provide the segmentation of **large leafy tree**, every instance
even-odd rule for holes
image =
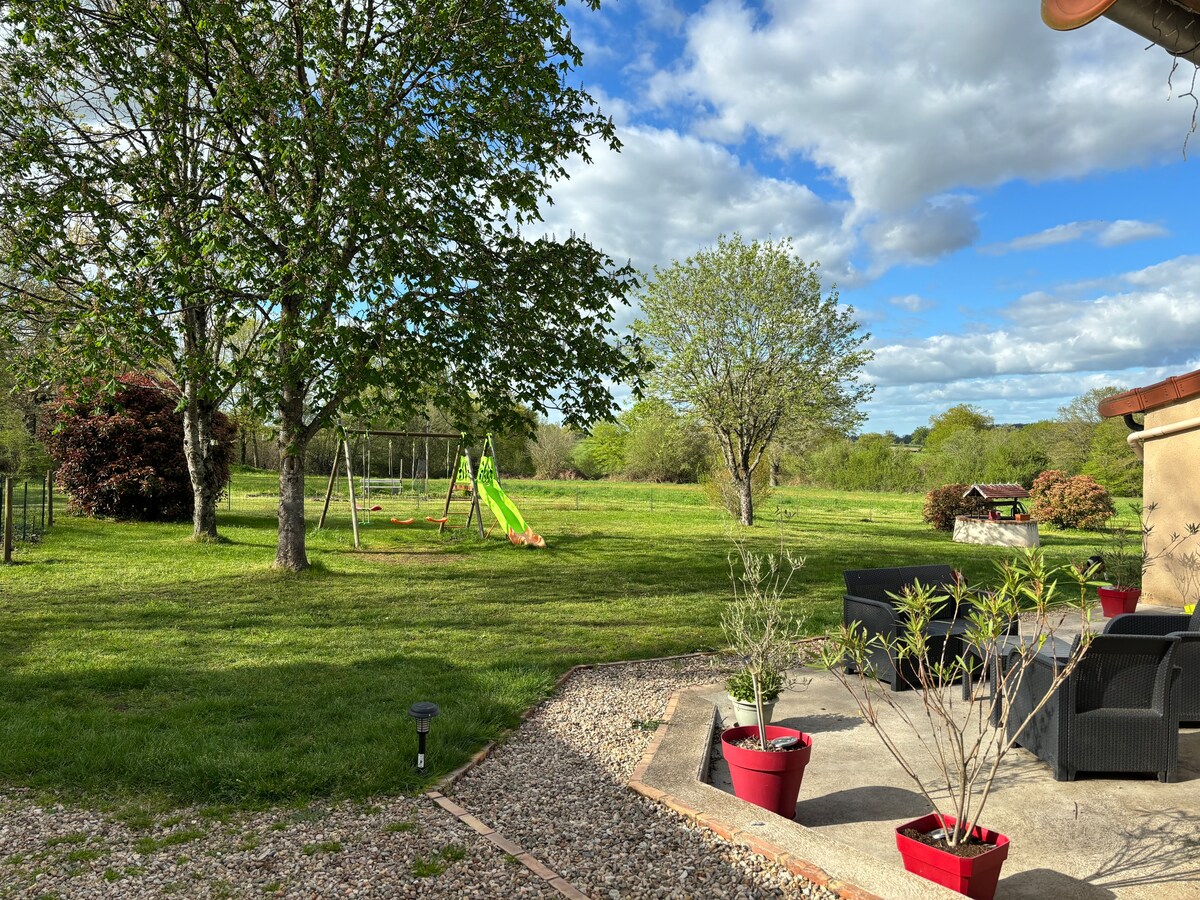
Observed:
[[[635,324],[656,364],[654,384],[669,400],[695,412],[714,434],[740,502],[740,521],[753,525],[752,476],[782,424],[788,420],[847,431],[862,418],[857,407],[873,390],[858,377],[871,355],[851,310],[839,306],[836,288],[822,295],[818,263],[807,263],[793,255],[791,241],[747,242],[737,234],[664,269],[656,268],[642,296],[643,317]]]
[[[612,125],[569,79],[582,58],[557,4],[534,0],[373,0],[335,5],[321,0],[15,0],[8,5],[12,52],[65,81],[85,54],[106,74],[123,66],[139,73],[142,59],[168,58],[169,73],[145,77],[148,95],[133,102],[135,115],[150,99],[177,104],[200,137],[193,155],[214,183],[188,194],[197,243],[177,240],[166,215],[160,246],[148,249],[123,241],[137,260],[157,260],[178,250],[181,293],[205,295],[234,328],[247,316],[262,324],[256,350],[267,357],[254,394],[278,430],[281,481],[277,566],[304,569],[304,449],[319,429],[340,412],[351,413],[369,385],[390,385],[399,417],[432,401],[465,419],[474,405],[490,410],[499,425],[521,402],[541,414],[552,395],[566,422],[579,423],[612,412],[608,380],[636,379],[638,356],[610,328],[614,305],[624,301],[633,277],[583,239],[528,236],[569,156],[587,157],[591,140],[617,146]],[[51,127],[21,139],[37,148],[57,140]],[[63,202],[86,196],[87,176]],[[119,101],[128,91],[112,78]]]
[[[187,60],[193,49],[179,18],[185,5],[147,0],[66,0],[44,3],[6,2],[0,58],[0,210],[7,230],[1,280],[9,313],[40,326],[50,338],[32,361],[31,377],[117,391],[116,377],[127,369],[150,370],[177,390],[183,413],[183,448],[192,487],[194,537],[217,538],[216,507],[225,469],[218,459],[215,417],[236,383],[242,356],[228,339],[255,315],[230,270],[229,247],[240,224],[229,203],[231,137],[214,124],[202,80]]]
[[[930,428],[924,440],[925,449],[932,452],[939,451],[956,435],[963,433],[969,436],[980,434],[994,426],[994,419],[972,404],[958,404],[930,418]]]

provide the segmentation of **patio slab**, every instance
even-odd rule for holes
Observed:
[[[754,847],[755,838],[765,842],[768,855],[784,853],[798,871],[810,866],[818,881],[857,886],[858,894],[892,898],[959,896],[904,873],[895,845],[893,827],[928,811],[924,800],[869,726],[860,719],[851,697],[829,673],[805,670],[808,688],[786,693],[776,705],[774,722],[811,733],[815,742],[793,822],[733,798],[719,750],[713,752],[712,785],[699,780],[712,737],[714,718],[732,725],[732,708],[720,684],[683,692],[653,757],[640,772],[640,781],[715,830]],[[1014,749],[1006,758],[982,818],[985,825],[1009,836],[1012,842],[997,898],[1129,898],[1194,898],[1200,896],[1200,833],[1194,825],[1200,813],[1200,729],[1183,729],[1180,734],[1180,782],[1162,785],[1153,776],[1126,778],[1081,775],[1076,782],[1054,782],[1048,767],[1022,748]],[[900,695],[914,713],[921,711],[917,693],[909,691]],[[917,741],[897,731],[915,754]]]

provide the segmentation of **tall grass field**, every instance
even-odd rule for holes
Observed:
[[[122,523],[60,516],[41,543],[20,546],[14,566],[0,568],[0,782],[87,803],[224,804],[239,806],[412,791],[458,766],[483,745],[517,724],[521,712],[548,694],[557,676],[575,664],[669,655],[721,647],[720,614],[730,594],[730,554],[735,537],[762,551],[785,545],[808,560],[793,585],[791,604],[816,634],[840,621],[842,569],[947,562],[982,581],[1006,550],[957,544],[920,522],[920,495],[845,493],[793,488],[778,489],[752,529],[743,529],[710,505],[698,487],[611,483],[506,481],[504,485],[548,550],[518,549],[497,534],[486,540],[460,529],[441,537],[423,516],[440,514],[443,485],[430,484],[431,499],[376,495],[379,510],[362,529],[363,550],[352,547],[346,500],[334,501],[328,529],[308,532],[312,570],[298,575],[274,571],[273,475],[241,472],[220,518],[224,544],[192,544],[188,525]],[[1045,552],[1055,561],[1081,559],[1095,551],[1095,534],[1043,530]],[[425,775],[415,769],[416,731],[406,711],[418,699],[437,702]],[[325,479],[315,478],[309,492],[309,517],[314,523]],[[417,525],[396,527],[389,519],[411,517]]]

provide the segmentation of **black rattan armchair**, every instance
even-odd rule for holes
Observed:
[[[1016,742],[1050,765],[1055,779],[1073,781],[1079,772],[1122,773],[1154,772],[1164,782],[1178,779],[1178,669],[1173,665],[1179,641],[1173,637],[1097,635],[1073,670],[1051,694],[1055,677],[1065,660],[1040,652],[1024,669],[1018,681],[1012,658],[1009,663],[1009,712],[1006,731],[1011,739],[1025,719],[1031,719]],[[1048,693],[1044,707],[1033,712]]]
[[[915,582],[930,586],[952,586],[955,582],[954,572],[949,565],[926,565],[877,569],[844,571],[847,592],[844,596],[843,622],[848,625],[853,622],[859,622],[870,638],[880,634],[889,642],[898,636],[904,624],[890,594],[898,594]],[[887,648],[876,642],[871,645],[870,662],[872,673],[880,680],[888,683],[893,691],[901,691],[916,681],[916,663],[912,661],[895,659]],[[938,612],[930,626],[930,652],[941,655],[944,640],[962,633],[966,626],[966,610],[958,610],[951,599]],[[1010,633],[1016,633],[1017,622],[1013,621]],[[957,648],[949,648],[947,652],[957,655]]]
[[[1175,657],[1175,665],[1180,668],[1180,697],[1179,716],[1181,723],[1200,725],[1200,603],[1191,617],[1185,614],[1152,614],[1134,613],[1115,616],[1105,625],[1104,634],[1176,636],[1180,642]]]

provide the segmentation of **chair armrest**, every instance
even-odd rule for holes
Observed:
[[[1191,617],[1185,614],[1155,614],[1127,613],[1113,617],[1105,626],[1103,634],[1142,635],[1153,635],[1162,636],[1186,630]]]
[[[903,619],[892,604],[846,594],[843,599],[843,623],[847,625],[853,622],[860,622],[869,637],[878,634],[890,639],[895,637],[903,623]]]

